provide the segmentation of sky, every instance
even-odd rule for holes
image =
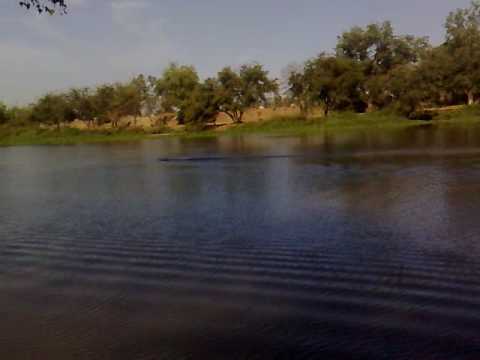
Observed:
[[[256,61],[264,64],[273,76],[279,76],[283,67],[290,63],[299,63],[324,51],[333,51],[338,35],[356,25],[363,25],[390,19],[398,33],[430,37],[432,43],[440,44],[444,37],[443,23],[449,12],[457,8],[469,6],[470,0],[231,0],[67,0],[70,9],[67,15],[41,16],[18,6],[18,0],[0,0],[0,100],[12,105],[29,103],[46,92],[64,90],[74,86],[94,86],[104,82],[125,81],[140,73],[158,76],[170,62],[194,65],[202,77],[215,75],[225,65],[237,66],[241,64]]]

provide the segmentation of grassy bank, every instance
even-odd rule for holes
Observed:
[[[257,134],[285,136],[298,136],[319,134],[324,132],[367,131],[386,131],[427,125],[432,126],[480,126],[480,107],[475,106],[462,108],[454,111],[439,112],[436,116],[434,120],[428,122],[419,120],[410,120],[390,112],[379,112],[364,114],[351,113],[347,112],[341,113],[334,113],[327,118],[314,118],[306,120],[300,118],[290,117],[280,117],[274,118],[268,121],[246,123],[224,129],[220,129],[204,131],[191,131],[177,132],[177,135],[189,138],[194,138],[215,137],[221,135],[238,135]]]
[[[74,129],[65,129],[55,130],[41,129],[37,127],[21,126],[23,127],[0,127],[0,146],[29,145],[68,145],[86,143],[100,143],[134,141],[150,138],[152,135],[144,132],[120,130],[116,131],[85,131]]]
[[[231,136],[255,134],[278,136],[299,136],[320,134],[324,132],[367,131],[387,131],[411,127],[428,125],[433,126],[452,126],[457,127],[480,126],[480,107],[475,106],[459,109],[454,111],[440,112],[434,121],[429,122],[409,120],[391,113],[381,112],[365,114],[345,113],[334,113],[327,118],[315,118],[306,120],[296,117],[278,117],[267,121],[253,122],[200,131],[191,129],[172,131],[163,128],[163,133],[168,133],[172,136],[179,136],[185,138],[208,138],[220,136]],[[25,145],[62,145],[69,144],[135,141],[152,138],[152,134],[147,132],[130,130],[88,131],[73,129],[48,130],[35,127],[5,127],[0,127],[0,146]]]
[[[328,131],[379,130],[396,129],[421,125],[425,125],[425,121],[412,121],[395,115],[384,113],[361,114],[349,113],[338,113],[332,115],[326,119],[322,118],[303,119],[294,117],[279,117],[266,121],[260,122],[246,123],[224,129],[220,129],[204,131],[191,131],[177,132],[178,135],[189,138],[206,137],[215,137],[221,135],[240,135],[257,134],[287,136],[292,136],[313,135]]]

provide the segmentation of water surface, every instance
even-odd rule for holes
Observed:
[[[388,133],[358,132],[312,137],[238,137],[193,141],[174,138],[128,144],[0,148],[0,359],[321,359],[479,359],[480,347],[480,129],[424,127]]]

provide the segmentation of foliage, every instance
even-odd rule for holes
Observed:
[[[164,111],[176,111],[178,115],[178,119],[180,123],[184,123],[185,119],[185,111],[188,105],[188,102],[192,94],[196,89],[199,84],[199,77],[194,67],[190,66],[180,66],[172,62],[163,73],[162,77],[158,79],[155,88],[157,95],[161,97],[161,103]]]
[[[322,54],[320,56],[307,62],[305,66],[305,74],[307,90],[311,102],[323,105],[325,116],[327,116],[332,108],[341,109],[354,108],[355,101],[359,99],[359,89],[363,79],[361,69],[355,61],[346,58],[330,56]]]
[[[262,105],[266,105],[268,101],[267,96],[276,94],[278,87],[277,81],[269,78],[268,73],[261,64],[252,64],[250,65],[243,65],[237,73],[229,67],[225,68],[218,73],[218,99],[220,110],[229,116],[234,123],[241,123],[245,111],[250,108]]]
[[[449,14],[446,21],[446,49],[453,60],[451,63],[450,71],[452,75],[450,80],[453,87],[463,92],[469,105],[473,104],[480,91],[480,1],[472,1],[471,6],[465,9],[459,9]]]
[[[5,104],[4,104],[0,102],[0,125],[6,124],[10,119],[8,110]]]
[[[379,24],[370,24],[364,29],[360,27],[355,27],[341,35],[336,48],[338,57],[346,57],[357,61],[366,63],[369,74],[382,74],[386,73],[396,66],[411,63],[417,62],[422,51],[429,47],[427,38],[417,38],[411,35],[396,35],[391,22],[386,22]]]
[[[445,41],[441,46],[432,47],[427,38],[397,34],[390,22],[376,23],[361,27],[354,27],[339,36],[334,55],[323,53],[298,66],[290,65],[284,74],[281,94],[278,81],[270,78],[268,71],[259,63],[247,64],[237,69],[225,67],[214,77],[202,81],[193,66],[170,64],[159,77],[139,75],[126,82],[100,85],[95,88],[74,88],[62,93],[47,94],[30,106],[8,108],[0,103],[0,124],[24,126],[30,122],[56,125],[59,129],[63,123],[78,119],[86,121],[91,125],[109,123],[115,128],[122,117],[133,117],[135,124],[139,115],[151,116],[161,112],[174,112],[179,123],[185,123],[191,128],[203,128],[223,112],[235,123],[241,123],[247,109],[264,106],[290,106],[293,102],[299,109],[304,119],[311,115],[313,107],[322,106],[325,117],[333,111],[369,112],[373,110],[394,109],[400,115],[410,118],[429,118],[432,113],[431,108],[462,104],[474,105],[480,97],[480,0],[474,0],[469,7],[452,11],[445,20]],[[60,0],[23,0],[21,6],[51,13],[56,9],[65,10],[65,2]]]
[[[39,99],[37,103],[33,106],[31,118],[32,122],[41,122],[56,125],[58,128],[64,122],[68,120],[72,120],[73,115],[73,109],[69,105],[65,97],[59,94],[55,94],[51,93],[46,95]]]
[[[202,126],[208,122],[215,119],[220,110],[220,100],[218,91],[219,85],[216,79],[207,79],[204,83],[197,86],[189,100],[188,105],[185,110],[185,122],[188,124],[196,124]]]
[[[365,80],[362,87],[362,97],[366,103],[367,109],[381,108],[389,105],[393,99],[390,93],[386,91],[383,84],[388,83],[391,71],[400,66],[417,63],[423,54],[430,48],[427,38],[418,38],[411,35],[396,35],[391,22],[386,22],[379,24],[370,24],[364,29],[360,27],[355,27],[341,35],[336,48],[337,57],[345,57],[355,61],[362,66]]]
[[[288,76],[288,85],[287,92],[289,97],[293,103],[297,105],[300,110],[301,116],[305,118],[308,116],[313,106],[313,102],[309,92],[309,88],[307,83],[307,79],[303,70],[300,71],[293,69]]]

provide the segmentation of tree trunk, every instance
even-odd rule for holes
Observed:
[[[243,113],[244,112],[232,112],[224,111],[225,114],[231,119],[234,124],[238,124],[242,123]]]
[[[373,113],[371,112],[375,111],[375,106],[371,100],[368,100],[367,105],[367,107],[366,112],[369,113]]]
[[[474,94],[471,90],[467,92],[468,104],[469,106],[474,104],[475,102]]]
[[[328,104],[326,104],[324,110],[324,116],[327,117],[328,117],[330,110],[330,108]]]
[[[237,119],[236,123],[239,124],[243,123],[242,122],[243,117],[244,113],[242,112],[241,112],[237,115]]]

